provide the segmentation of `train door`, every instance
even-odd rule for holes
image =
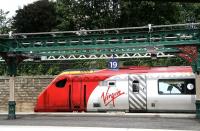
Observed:
[[[72,111],[81,111],[82,109],[82,103],[83,105],[82,100],[83,102],[82,97],[82,91],[83,93],[82,89],[83,91],[82,87],[83,89],[82,84],[82,80],[80,76],[75,76],[74,78],[73,76],[72,82],[72,86],[70,90],[71,90],[71,107]]]
[[[129,94],[128,93],[129,97],[129,109],[131,112],[140,111],[146,111],[147,107],[147,94],[146,83],[146,79],[145,75],[140,75],[130,74],[128,78],[128,82]]]

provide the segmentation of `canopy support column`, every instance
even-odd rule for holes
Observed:
[[[15,94],[15,77],[17,73],[16,74],[17,70],[17,61],[16,57],[10,57],[7,59],[8,71],[10,77],[9,80],[9,93],[10,97],[9,95],[8,108],[8,119],[16,119],[16,115],[15,113],[16,109]]]
[[[200,118],[200,74],[196,74],[196,115],[199,120]]]
[[[15,109],[16,109],[15,94],[15,76],[13,75],[14,76],[10,76],[9,83],[10,92],[8,93],[10,94],[8,104],[8,119],[16,119]]]

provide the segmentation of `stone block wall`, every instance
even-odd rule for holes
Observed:
[[[36,102],[38,96],[47,85],[53,80],[54,76],[17,76],[15,80],[15,94],[16,108],[16,112],[33,112]],[[7,112],[8,110],[9,91],[9,77],[5,76],[1,76],[0,79],[0,112]]]

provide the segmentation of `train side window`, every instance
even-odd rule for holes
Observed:
[[[137,93],[139,93],[139,81],[138,80],[134,80],[132,83],[132,92]]]
[[[108,86],[112,87],[110,86],[115,86],[116,84],[116,82],[114,81],[109,81],[108,84]]]
[[[67,79],[62,79],[64,80],[61,80],[56,83],[56,87],[60,88],[64,88],[67,81]]]
[[[184,81],[176,80],[159,80],[159,94],[180,94],[184,93],[183,87],[184,85]]]
[[[164,80],[159,80],[158,83],[158,93],[161,94],[170,94],[168,95],[172,94],[179,95],[191,94],[195,94],[195,83],[194,79],[177,79],[179,80],[171,79],[162,79]]]

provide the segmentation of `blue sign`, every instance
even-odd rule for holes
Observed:
[[[115,70],[119,68],[119,65],[117,60],[115,59],[111,59],[108,63],[108,68],[110,69],[114,69]]]

